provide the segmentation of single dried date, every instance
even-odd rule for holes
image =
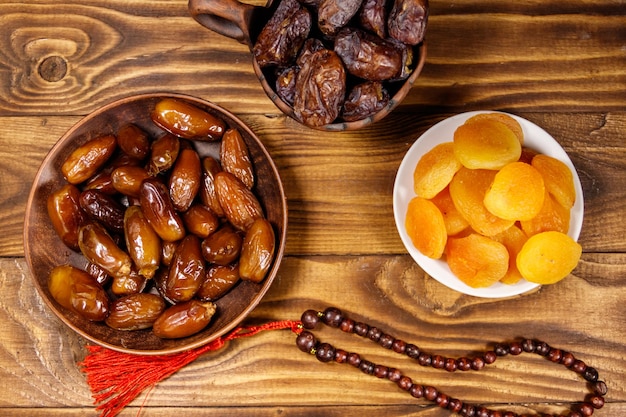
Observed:
[[[340,29],[346,25],[359,10],[363,1],[364,0],[321,0],[318,6],[318,26],[323,33],[328,36],[334,36]]]
[[[255,58],[260,67],[265,67],[271,65],[284,66],[288,66],[290,62],[294,61],[301,47],[308,36],[311,29],[312,20],[310,12],[296,0],[282,0],[274,13],[267,23],[260,32],[254,45],[252,51]]]
[[[382,110],[389,102],[389,94],[381,82],[370,81],[359,84],[352,88],[345,101],[342,113],[342,118],[346,121],[352,121],[361,120],[371,116]]]
[[[395,79],[401,77],[403,70],[403,54],[393,43],[383,40],[377,36],[355,28],[345,28],[340,31],[335,39],[334,50],[341,58],[348,72],[355,76],[366,80],[375,81],[381,81]]]
[[[86,190],[81,193],[80,198],[80,203],[81,207],[84,211],[91,219],[100,223],[109,231],[113,233],[123,233],[124,227],[124,214],[125,208],[114,198],[110,195],[98,190]]]
[[[93,321],[101,321],[105,319],[109,312],[109,299],[105,291],[96,281],[93,277],[86,272],[68,264],[54,267],[49,276],[48,287],[52,296],[61,306],[78,314],[88,320]]]
[[[128,295],[111,302],[109,315],[104,322],[110,327],[119,330],[130,331],[150,328],[166,307],[164,300],[159,296],[155,294],[145,293],[137,293]]]
[[[385,39],[387,35],[387,30],[386,26],[387,18],[386,0],[364,0],[359,13],[359,22],[362,28],[379,36],[380,38]]]
[[[345,98],[346,84],[346,72],[341,60],[335,52],[327,49],[323,49],[312,54],[309,59],[306,59],[296,81],[296,90],[297,94],[294,103],[294,112],[297,118],[307,125],[314,126],[321,126],[331,123],[338,117]]]
[[[78,244],[79,232],[80,227],[87,222],[87,216],[82,209],[80,205],[80,198],[81,192],[75,185],[67,184],[50,194],[47,200],[47,213],[56,232],[66,246],[74,250],[79,250]]]
[[[412,45],[416,45],[422,42],[425,35],[429,11],[429,5],[428,0],[395,0],[388,18],[388,28],[389,36],[405,44]]]

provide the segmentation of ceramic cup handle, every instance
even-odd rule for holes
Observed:
[[[236,40],[251,47],[252,43],[250,35],[250,25],[252,16],[255,6],[243,3],[237,0],[189,0],[188,7],[190,13],[194,19],[202,25],[211,30],[220,34]]]

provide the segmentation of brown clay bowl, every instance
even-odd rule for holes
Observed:
[[[287,223],[287,208],[283,187],[276,166],[260,140],[244,123],[231,113],[208,101],[184,95],[161,93],[141,95],[125,98],[105,106],[85,117],[60,138],[44,159],[37,173],[28,198],[24,226],[25,255],[36,287],[47,306],[68,326],[89,341],[117,351],[148,355],[173,353],[204,345],[227,333],[241,323],[260,301],[271,285],[277,273],[284,252]],[[132,122],[155,137],[164,133],[150,120],[150,112],[158,101],[166,97],[175,98],[189,102],[224,120],[229,126],[239,129],[249,149],[254,166],[257,182],[254,189],[268,219],[274,227],[277,243],[274,261],[265,279],[259,284],[244,280],[216,302],[217,311],[210,324],[202,331],[186,338],[166,340],[156,337],[150,330],[126,331],[115,330],[102,323],[91,322],[62,307],[52,298],[47,285],[49,273],[54,266],[67,263],[83,269],[87,262],[82,255],[66,247],[54,230],[48,217],[46,202],[48,195],[65,183],[59,167],[73,149],[90,139],[105,134],[114,134],[122,125]],[[201,157],[210,154],[217,157],[218,142],[198,148]]]
[[[188,7],[190,13],[195,20],[206,28],[244,44],[252,49],[258,35],[273,13],[279,2],[278,0],[269,0],[266,6],[256,6],[244,3],[237,0],[189,0]],[[394,110],[406,96],[421,72],[425,63],[427,51],[426,40],[414,47],[414,54],[417,58],[410,76],[403,81],[396,81],[387,85],[390,96],[388,105],[373,115],[361,120],[348,122],[341,121],[313,128],[326,131],[342,131],[357,130],[382,119]],[[264,71],[253,57],[252,63],[254,71],[260,82],[265,93],[283,113],[300,123],[303,123],[295,114],[292,107],[280,98],[274,89],[276,79],[272,71]]]

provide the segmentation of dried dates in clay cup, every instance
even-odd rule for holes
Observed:
[[[252,56],[252,65],[265,93],[282,112],[302,124],[315,129],[330,131],[356,130],[379,120],[386,116],[405,98],[423,68],[427,51],[425,37],[429,9],[428,0],[384,0],[378,1],[342,0],[270,0],[267,6],[255,6],[235,0],[190,0],[188,4],[190,15],[204,27],[249,46]],[[398,66],[393,71],[388,68],[388,64]],[[345,68],[338,68],[337,62],[343,62]],[[367,54],[375,53],[362,60],[363,53]],[[345,7],[345,3],[350,3],[355,7]],[[381,81],[379,74],[386,74]],[[352,68],[359,68],[354,74]],[[343,83],[343,89],[336,86]]]

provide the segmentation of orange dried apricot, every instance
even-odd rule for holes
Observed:
[[[531,219],[520,222],[522,230],[529,236],[531,236],[541,232],[550,231],[556,231],[564,233],[567,233],[569,229],[570,217],[570,209],[564,207],[555,201],[553,196],[549,194],[546,189],[544,200],[544,203],[539,213]]]
[[[449,186],[450,194],[454,204],[457,209],[475,231],[486,236],[491,236],[501,232],[507,229],[513,225],[514,221],[500,218],[489,212],[485,206],[483,201],[487,190],[493,181],[497,171],[489,170],[474,170],[462,167],[453,178]]]
[[[484,236],[474,233],[465,237],[459,238],[450,238],[447,247],[447,261],[451,271],[462,281],[471,287],[477,288],[490,286],[503,278],[508,270],[509,262],[509,254],[506,248],[503,244]]]
[[[526,234],[516,225],[514,225],[503,232],[491,237],[496,241],[502,243],[506,248],[509,254],[509,264],[508,269],[504,277],[499,281],[505,284],[514,284],[521,280],[522,278],[521,274],[517,268],[516,259],[519,252],[528,238]]]
[[[414,190],[417,195],[428,199],[432,198],[447,186],[456,172],[461,167],[461,163],[457,159],[454,154],[452,141],[437,145],[421,157],[414,170]]]
[[[450,195],[449,187],[447,187],[430,200],[439,208],[442,213],[448,236],[456,235],[469,227],[469,223],[460,213],[455,206]]]
[[[519,270],[523,277],[528,281],[540,284],[552,284],[557,282],[569,275],[577,265],[582,253],[582,247],[570,237],[564,233],[553,231],[549,231],[540,233],[530,237],[523,246],[517,257],[516,263]]]
[[[539,154],[533,158],[531,164],[540,172],[544,179],[545,185],[548,191],[555,199],[558,203],[567,208],[571,208],[574,204],[576,196],[572,173],[566,164],[559,160],[543,154]]]
[[[502,122],[492,119],[482,119],[461,125],[455,130],[453,140],[455,156],[466,167],[472,169],[491,169],[496,170],[511,162],[517,161],[521,154],[521,143],[510,128]]]
[[[405,220],[405,228],[415,247],[425,256],[435,259],[439,259],[442,255],[446,245],[447,239],[447,235],[443,215],[437,207],[432,201],[419,197],[414,197],[409,203]]]
[[[489,119],[496,120],[500,122],[505,124],[515,135],[519,141],[522,146],[524,143],[524,137],[523,130],[519,122],[509,115],[504,113],[481,113],[467,119],[465,123],[471,123],[477,120],[482,120]]]
[[[509,220],[529,220],[536,216],[542,208],[545,194],[545,188],[542,175],[530,165],[523,162],[513,162],[506,165],[497,172],[491,185],[486,192],[484,199],[485,207],[493,214],[501,218]]]

